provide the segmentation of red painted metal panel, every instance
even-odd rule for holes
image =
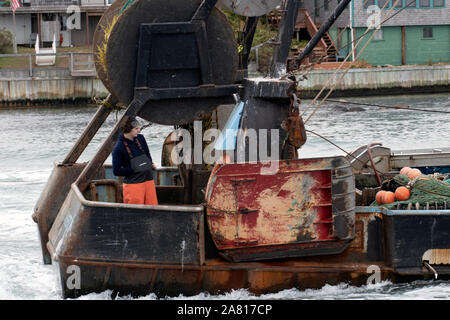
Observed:
[[[305,242],[328,241],[335,241],[333,234],[332,199],[332,158],[319,158],[317,159],[303,159],[277,162],[278,168],[274,174],[260,174],[268,165],[263,163],[229,164],[216,167],[211,175],[206,194],[208,224],[214,241],[219,250],[267,246],[270,252],[270,246],[297,244]]]

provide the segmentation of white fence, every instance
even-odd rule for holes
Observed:
[[[96,72],[93,55],[92,53],[61,52],[51,53],[37,54],[33,53],[15,54],[0,54],[0,58],[17,57],[15,58],[24,57],[28,57],[28,66],[29,76],[33,78],[33,69],[39,68],[33,64],[33,57],[49,56],[64,57],[68,57],[68,63],[65,67],[69,69],[70,75],[76,77],[80,76],[91,77],[96,77]]]

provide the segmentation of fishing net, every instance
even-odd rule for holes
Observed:
[[[380,204],[375,201],[370,206],[382,206],[390,209],[397,208],[401,208],[410,204],[414,206],[428,207],[431,206],[435,208],[441,207],[446,208],[450,203],[450,184],[437,178],[432,175],[423,175],[418,177],[413,180],[410,180],[407,175],[402,175],[398,174],[393,179],[393,181],[400,185],[410,188],[410,196],[408,200],[402,201],[398,201],[388,204]]]

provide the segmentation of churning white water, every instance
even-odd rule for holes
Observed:
[[[53,267],[43,264],[37,227],[31,217],[36,203],[52,170],[54,162],[63,159],[96,111],[95,107],[48,107],[0,111],[0,299],[28,299],[32,300],[61,299],[57,274]],[[388,109],[364,106],[361,111],[353,111],[354,105],[347,105],[344,111],[339,103],[325,103],[306,124],[307,129],[322,135],[348,152],[372,142],[379,142],[393,150],[401,149],[450,147],[450,114]],[[325,285],[322,289],[301,291],[292,289],[256,297],[244,289],[218,295],[200,294],[193,297],[171,297],[166,299],[357,299],[450,299],[450,282],[439,281],[419,281],[400,285],[387,282],[361,287],[352,287],[345,284],[334,286]],[[450,111],[450,94],[376,97],[346,99],[350,101],[393,106],[400,103],[421,109]],[[301,158],[324,156],[343,155],[342,151],[316,135],[308,134],[308,142],[298,151]],[[165,138],[172,130],[170,126],[153,125],[143,131],[156,164],[160,164],[162,144]],[[79,161],[89,160],[113,127],[116,117],[111,115],[95,137]],[[82,300],[111,299],[111,292],[107,291],[99,294],[91,294],[78,298]],[[157,299],[152,294],[139,299]],[[306,100],[301,107],[308,105]],[[119,299],[132,299],[123,297]]]

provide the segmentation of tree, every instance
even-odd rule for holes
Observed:
[[[6,53],[12,49],[13,45],[13,36],[11,32],[9,30],[3,29],[4,30],[0,30],[0,54]]]

